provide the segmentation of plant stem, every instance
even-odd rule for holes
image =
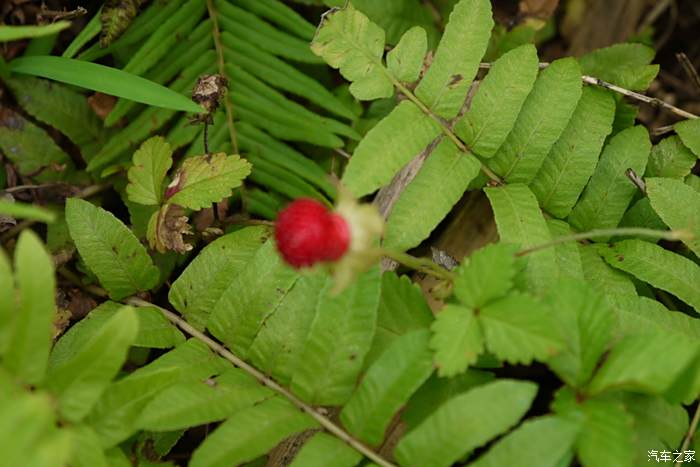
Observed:
[[[220,32],[218,24],[218,13],[215,8],[212,0],[207,0],[207,7],[209,16],[212,21],[212,32],[217,58],[218,71],[220,75],[228,80],[225,70],[225,62],[223,54],[223,47],[221,43]],[[224,96],[223,101],[225,109],[227,125],[233,154],[238,154],[239,152],[235,127],[233,117],[233,108],[230,100],[228,96]]]
[[[261,383],[287,399],[298,408],[312,417],[325,429],[380,466],[385,467],[396,467],[356,439],[311,406],[302,401],[289,391],[251,365],[233,354],[225,347],[196,329],[176,314],[168,310],[136,297],[125,300],[127,304],[140,307],[144,306],[156,308],[162,312],[166,318],[176,325],[189,335],[205,343],[208,347],[233,364],[248,373]]]
[[[521,250],[515,255],[522,256],[554,246],[568,242],[596,238],[627,235],[638,236],[676,241],[693,238],[693,235],[686,231],[680,230],[673,230],[667,231],[644,228],[630,227],[626,228],[600,229],[574,234],[562,236],[548,242]]]
[[[381,254],[415,270],[420,271],[444,280],[454,280],[454,274],[438,265],[428,258],[423,258],[415,257],[403,252],[386,249],[381,249]]]
[[[681,447],[679,452],[684,453],[690,445],[690,442],[694,435],[697,429],[698,425],[700,421],[700,402],[699,402],[688,430]],[[680,465],[684,462],[680,458],[676,463],[676,465]]]

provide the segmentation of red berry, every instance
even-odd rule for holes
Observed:
[[[320,262],[337,260],[347,251],[350,241],[350,230],[348,224],[340,215],[332,213],[321,203],[315,200],[303,198],[294,201],[281,211],[278,217],[275,228],[275,236],[278,250],[286,262],[297,269]]]

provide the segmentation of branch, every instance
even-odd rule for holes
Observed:
[[[651,97],[632,91],[602,80],[598,78],[585,75],[582,75],[582,79],[585,83],[599,86],[653,106],[663,108],[675,114],[687,119],[693,119],[700,118],[699,116],[669,104],[662,100],[657,98]],[[486,69],[490,69],[492,65],[491,63],[481,63],[479,68]],[[548,63],[539,63],[540,68],[545,68],[550,64]]]
[[[168,310],[136,297],[126,299],[125,303],[139,307],[155,307],[169,320],[191,336],[205,343],[208,347],[233,364],[248,373],[265,386],[288,399],[295,406],[312,417],[326,430],[345,442],[381,467],[395,467],[394,465],[353,437],[340,427],[324,416],[311,406],[302,401],[289,391],[251,365],[230,352],[226,347],[194,328],[176,314]]]

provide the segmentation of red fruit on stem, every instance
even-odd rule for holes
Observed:
[[[278,250],[286,262],[296,268],[306,267],[321,262],[337,260],[344,255],[350,245],[350,230],[348,224],[342,216],[331,212],[320,202],[312,199],[302,198],[291,202],[278,216],[275,227],[275,236]]]

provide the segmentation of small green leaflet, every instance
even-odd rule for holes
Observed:
[[[517,48],[505,54],[496,61],[480,84],[468,110],[455,126],[455,132],[476,155],[483,158],[492,158],[512,129],[525,100],[532,89],[538,72],[537,51],[533,45],[529,44]]]
[[[478,70],[480,61],[486,50],[493,24],[491,12],[491,2],[487,0],[461,0],[454,6],[430,67],[416,89],[415,94],[431,111],[441,117],[448,119],[455,117],[462,106],[468,90]]]
[[[501,242],[489,245],[476,251],[455,270],[456,277],[454,283],[454,294],[461,302],[471,308],[479,308],[496,299],[503,297],[513,286],[513,280],[518,268],[515,255],[519,249],[517,246]]]
[[[520,363],[529,364],[534,360],[545,361],[558,353],[563,348],[563,338],[559,323],[556,316],[548,306],[525,294],[513,294],[494,302],[484,307],[479,315],[479,319],[484,333],[487,349],[499,358],[513,364]]]
[[[227,156],[224,152],[211,155],[197,156],[185,160],[167,189],[175,193],[169,195],[166,202],[197,210],[207,207],[213,203],[218,202],[232,194],[232,189],[240,186],[243,180],[250,174],[251,164],[236,155]]]
[[[284,439],[299,432],[316,427],[316,422],[308,415],[279,397],[274,397],[242,410],[217,427],[194,452],[190,463],[190,467],[226,467],[251,461],[266,453]]]
[[[646,182],[648,197],[653,208],[666,225],[675,230],[686,230],[693,238],[683,238],[682,241],[700,258],[700,193],[681,181],[667,178],[647,178]]]
[[[35,384],[42,380],[46,371],[49,353],[52,343],[53,321],[55,317],[55,282],[53,262],[36,234],[31,230],[25,229],[20,236],[15,251],[15,280],[19,290],[14,292],[11,279],[5,287],[4,294],[11,294],[9,304],[16,297],[18,301],[15,316],[4,318],[10,322],[7,336],[7,344],[3,361],[3,366],[24,383]],[[4,269],[9,269],[6,264]]]
[[[544,210],[556,217],[563,218],[567,216],[584,189],[594,171],[606,137],[611,133],[615,110],[615,102],[611,94],[604,90],[592,87],[585,87],[573,115],[566,128],[549,152],[531,185],[532,190]]]
[[[583,231],[616,227],[622,218],[637,189],[629,180],[626,175],[627,169],[632,169],[637,175],[644,174],[651,145],[647,130],[642,126],[636,126],[622,131],[613,136],[604,149],[599,162],[588,185],[569,216],[569,222],[576,230]]]
[[[432,141],[440,134],[441,130],[439,124],[427,116],[413,103],[409,101],[403,101],[394,108],[391,113],[371,129],[358,145],[344,172],[342,179],[345,186],[357,197],[368,194],[389,183],[397,172],[423,150]]]
[[[137,292],[150,289],[157,283],[160,272],[153,264],[145,248],[125,225],[110,213],[86,201],[71,197],[66,204],[66,218],[70,234],[81,256],[87,265],[95,274],[112,299],[118,300]]]
[[[685,146],[679,137],[674,135],[664,139],[652,148],[648,164],[645,175],[647,177],[664,177],[682,179],[689,174],[697,161],[697,157]]]
[[[579,59],[583,73],[602,79],[627,89],[642,91],[648,87],[656,76],[659,70],[659,65],[649,65],[655,54],[654,49],[640,43],[623,43],[595,50]]]
[[[623,241],[610,246],[601,246],[599,251],[608,263],[613,267],[629,273],[655,287],[673,294],[693,307],[697,313],[700,313],[700,270],[700,266],[686,258],[649,242],[634,239]]]
[[[334,467],[354,467],[361,461],[362,455],[343,441],[336,437],[324,432],[317,432],[311,439],[304,443],[302,447],[289,467],[327,467],[331,465]]]
[[[424,29],[418,26],[414,26],[403,34],[396,47],[389,52],[386,57],[388,70],[392,74],[400,81],[407,83],[414,83],[418,78],[421,70],[428,45],[427,40],[427,35]]]
[[[387,222],[384,243],[385,247],[406,250],[417,246],[429,236],[431,232],[450,211],[463,195],[472,180],[479,174],[480,163],[473,155],[463,153],[449,140],[443,139],[434,151],[429,155],[415,177],[402,192],[392,209]]]
[[[72,357],[61,364],[51,368],[46,381],[46,386],[57,398],[60,413],[68,420],[75,422],[86,416],[126,360],[128,350],[138,331],[138,321],[135,310],[129,307],[124,307],[107,321]]]
[[[498,441],[487,453],[478,458],[476,462],[470,464],[471,467],[499,467],[510,466],[531,467],[556,467],[570,464],[561,464],[569,456],[578,432],[578,426],[560,417],[550,415],[528,420]]]
[[[499,434],[514,426],[529,408],[537,392],[535,383],[501,379],[481,386],[451,398],[440,406],[419,425],[404,436],[398,444],[394,452],[399,464],[406,467],[448,467],[474,449],[484,444]]]
[[[480,323],[472,310],[461,306],[449,304],[440,311],[431,327],[433,334],[429,344],[434,353],[435,362],[438,368],[438,375],[442,377],[452,377],[460,373],[465,372],[468,366],[474,364],[484,349],[484,338]]]
[[[169,144],[161,137],[156,136],[146,140],[134,154],[133,159],[133,165],[128,172],[129,183],[125,189],[131,201],[145,205],[158,205],[163,199],[163,182],[168,171],[172,165],[172,150]]]
[[[520,184],[510,184],[497,188],[488,188],[484,190],[492,205],[500,238],[503,243],[519,244],[525,248],[545,243],[551,240],[551,235],[535,197],[527,186]],[[527,266],[526,273],[529,284],[537,290],[544,290],[558,274],[558,269],[554,249],[548,248],[527,255]]]
[[[574,112],[582,92],[581,74],[577,61],[572,58],[564,58],[553,62],[543,70],[535,82],[534,86],[524,103],[512,130],[494,157],[488,161],[489,167],[509,182],[517,182],[530,183],[536,175],[547,155],[566,127]]]
[[[674,125],[674,129],[684,144],[698,157],[700,157],[700,119],[691,119],[679,122]]]
[[[311,44],[311,50],[317,55],[322,57],[332,67],[338,69],[343,77],[352,82],[350,86],[350,92],[357,98],[361,100],[369,100],[393,96],[393,84],[382,63],[385,43],[385,31],[372,22],[361,12],[357,10],[349,3],[346,8],[330,14],[324,19]]]
[[[379,445],[384,438],[385,432],[394,416],[412,395],[433,372],[432,353],[428,347],[429,334],[428,330],[416,330],[397,338],[366,372],[356,390],[341,412],[340,419],[349,432],[373,446]]]

